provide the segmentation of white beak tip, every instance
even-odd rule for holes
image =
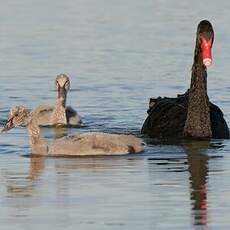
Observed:
[[[212,63],[212,59],[208,58],[204,58],[206,59],[203,59],[203,64],[206,66],[210,66]]]

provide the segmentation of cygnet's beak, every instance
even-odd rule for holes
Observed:
[[[6,124],[2,130],[1,129],[1,133],[6,132],[11,129],[15,127],[13,123],[13,118],[10,119],[9,118]]]
[[[58,89],[58,98],[61,99],[65,99],[66,98],[66,94],[67,92],[64,85],[62,88],[59,84]]]

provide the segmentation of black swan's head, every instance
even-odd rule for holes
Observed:
[[[203,20],[198,24],[197,31],[197,45],[199,50],[201,50],[202,55],[202,59],[203,63],[206,67],[212,64],[212,46],[214,39],[214,31],[211,23],[207,20]]]

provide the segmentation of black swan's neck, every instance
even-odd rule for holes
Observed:
[[[197,41],[195,50],[194,61],[192,68],[191,81],[189,92],[189,100],[188,107],[187,116],[184,128],[184,137],[191,138],[196,138],[200,139],[207,138],[211,138],[212,136],[210,116],[209,105],[209,99],[207,93],[207,72],[202,60],[202,51]]]

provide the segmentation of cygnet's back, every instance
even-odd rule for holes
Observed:
[[[93,133],[86,133],[74,135],[70,135],[66,137],[60,138],[55,140],[50,147],[48,155],[68,155],[72,156],[101,155],[124,155],[130,153],[137,153],[143,151],[144,147],[143,146],[142,140],[132,135],[123,135],[113,134],[101,133],[97,133],[91,132]]]

